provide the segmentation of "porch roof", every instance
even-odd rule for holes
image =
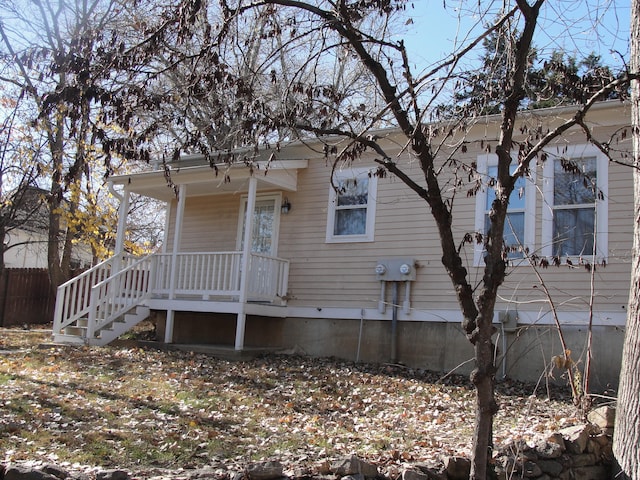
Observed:
[[[249,167],[244,164],[223,164],[217,165],[218,171],[208,165],[184,165],[181,161],[169,165],[169,175],[172,182],[176,185],[185,184],[189,186],[189,196],[234,193],[248,191],[249,179],[252,175],[258,180],[258,190],[277,190],[297,191],[297,170],[307,168],[308,160],[304,159],[288,159],[286,160],[277,160],[267,163],[266,161],[254,162],[253,174]],[[162,168],[154,171],[111,176],[109,180],[112,184],[125,186],[131,192],[164,201],[169,201],[176,196],[173,189],[169,188],[167,176]]]

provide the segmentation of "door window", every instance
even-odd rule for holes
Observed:
[[[277,236],[279,220],[280,196],[271,196],[269,197],[257,197],[255,206],[253,220],[251,248],[251,252],[272,256],[277,255]],[[244,248],[245,225],[247,202],[247,198],[243,198],[242,203],[240,224],[243,227],[239,230],[238,239],[239,251]]]

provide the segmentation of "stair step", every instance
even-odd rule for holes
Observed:
[[[86,326],[68,326],[63,329],[63,335],[84,337],[86,336],[86,332],[87,328]]]
[[[84,338],[75,335],[59,334],[53,334],[53,342],[56,343],[72,344],[79,345],[84,345],[85,343]]]

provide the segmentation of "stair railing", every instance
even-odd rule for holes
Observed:
[[[91,294],[91,288],[98,283],[109,277],[118,265],[125,267],[135,261],[135,257],[128,254],[121,254],[112,257],[96,265],[90,269],[62,284],[57,289],[53,328],[53,333],[62,333],[63,329],[68,326],[73,326],[80,319],[87,316],[90,310]]]
[[[142,302],[150,293],[150,279],[152,278],[153,254],[138,260],[98,283],[91,288],[89,315],[87,327],[87,339],[91,339],[101,330]]]

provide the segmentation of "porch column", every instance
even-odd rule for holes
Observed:
[[[169,295],[169,300],[175,299],[175,293],[177,269],[177,255],[180,249],[184,211],[187,194],[187,184],[178,185],[178,201],[175,222],[170,276]],[[174,310],[170,308],[167,312],[165,328],[165,334],[164,343],[172,343],[173,339],[174,317]]]
[[[127,220],[130,202],[130,196],[129,187],[125,186],[123,194],[121,198],[118,213],[118,219],[117,232],[115,242],[115,254],[120,255],[124,250],[124,242],[126,230]]]
[[[124,243],[130,200],[130,192],[128,186],[124,186],[124,191],[122,195],[115,191],[112,184],[110,188],[112,194],[121,200],[118,211],[118,222],[114,250],[114,260],[112,266],[112,273],[118,272],[121,270],[122,260],[123,260],[122,255],[124,251]]]
[[[131,200],[131,195],[129,192],[129,187],[125,185],[124,191],[120,200],[120,205],[118,208],[118,230],[116,233],[116,237],[115,254],[118,255],[124,251],[124,238],[127,228],[127,218],[129,215],[129,203]]]
[[[235,350],[242,350],[244,345],[244,340],[246,319],[246,315],[245,311],[248,298],[248,279],[250,260],[250,255],[252,248],[252,236],[257,189],[257,177],[250,176],[247,202],[245,216],[245,228],[243,240],[243,246],[241,266],[240,292],[239,301],[239,312],[237,316],[237,320],[235,344]]]

